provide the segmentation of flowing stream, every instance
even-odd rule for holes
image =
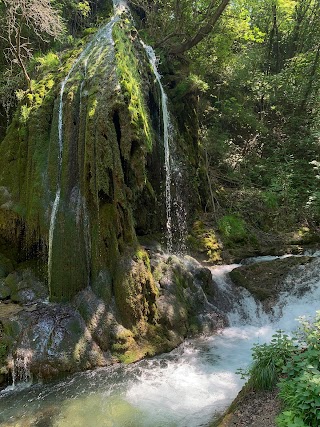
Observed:
[[[225,297],[221,299],[221,304],[229,308],[228,316],[231,326],[210,337],[189,340],[170,353],[125,366],[120,365],[72,375],[65,380],[45,385],[36,384],[27,389],[7,389],[0,394],[0,426],[88,427],[193,427],[208,426],[214,417],[221,413],[229,405],[243,385],[243,380],[234,372],[240,367],[245,368],[250,362],[252,344],[268,341],[276,330],[281,329],[290,331],[298,325],[297,317],[303,315],[314,315],[319,306],[320,296],[319,276],[320,258],[311,263],[300,267],[294,277],[288,277],[287,281],[296,283],[294,289],[290,294],[283,292],[271,318],[262,309],[246,291],[235,287],[228,278],[228,272],[239,266],[231,265],[212,268],[212,275],[218,287],[218,292]],[[302,298],[301,290],[309,290]]]

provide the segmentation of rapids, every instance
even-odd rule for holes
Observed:
[[[170,353],[144,360],[131,365],[117,365],[93,371],[76,374],[58,382],[47,384],[35,384],[27,389],[9,388],[0,393],[0,426],[7,426],[102,427],[192,427],[208,426],[212,420],[226,409],[243,385],[243,380],[235,373],[238,368],[247,366],[250,362],[252,344],[267,342],[276,330],[281,329],[289,331],[297,327],[297,317],[304,315],[314,315],[319,306],[320,296],[319,275],[320,259],[316,259],[313,263],[301,267],[295,277],[288,276],[287,280],[294,280],[295,290],[289,295],[283,292],[272,316],[268,316],[245,289],[236,289],[228,277],[228,272],[239,265],[212,267],[212,274],[220,293],[226,298],[222,301],[223,307],[229,307],[228,314],[230,326],[213,336],[188,340]],[[303,288],[309,291],[302,297],[299,291]]]

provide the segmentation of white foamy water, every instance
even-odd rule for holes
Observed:
[[[298,326],[297,318],[302,315],[313,315],[320,307],[320,260],[316,259],[311,263],[296,268],[294,277],[288,277],[287,282],[295,285],[289,296],[285,291],[274,311],[273,319],[269,318],[246,292],[233,287],[226,274],[238,265],[217,267],[213,269],[213,276],[219,290],[227,296],[223,304],[230,305],[229,318],[231,326],[222,330],[215,336],[188,341],[170,353],[127,366],[118,366],[74,375],[64,381],[44,386],[36,385],[27,390],[2,393],[0,400],[0,425],[28,426],[33,425],[40,420],[48,426],[63,427],[86,427],[90,425],[97,427],[195,427],[206,426],[229,405],[243,385],[243,380],[235,373],[238,368],[244,368],[250,363],[252,344],[269,341],[273,333],[279,329],[290,331]]]

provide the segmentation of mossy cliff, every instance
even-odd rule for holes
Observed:
[[[3,243],[14,248],[20,261],[25,258],[47,258],[50,244],[52,244],[50,274],[50,298],[56,301],[68,301],[81,289],[100,280],[101,276],[114,276],[118,260],[126,247],[136,245],[135,227],[138,222],[139,233],[161,230],[164,219],[160,213],[156,221],[153,215],[161,201],[162,193],[157,183],[153,189],[152,177],[156,172],[161,181],[163,174],[162,160],[153,163],[153,157],[163,157],[160,135],[158,129],[153,129],[148,106],[152,105],[158,111],[157,103],[158,91],[145,53],[129,20],[125,16],[112,26],[106,26],[94,40],[81,60],[76,59],[80,52],[73,52],[63,65],[35,84],[33,94],[26,94],[5,138],[0,145],[0,237]],[[148,201],[139,207],[139,216],[135,220],[134,213],[143,193]],[[60,84],[69,71],[63,93],[60,101]],[[55,202],[57,203],[54,222],[51,217]],[[52,242],[48,242],[50,223],[52,230]],[[62,147],[61,151],[62,161],[59,165],[59,143]],[[62,107],[62,123],[59,123],[59,111]],[[146,164],[152,172],[150,179]],[[63,128],[59,138],[59,125]],[[61,192],[57,201],[57,188]]]
[[[116,360],[128,362],[172,348],[190,334],[214,330],[225,322],[208,302],[205,292],[212,294],[211,273],[191,258],[181,259],[164,255],[159,248],[155,252],[139,245],[138,239],[145,235],[163,234],[166,221],[164,194],[165,181],[163,131],[160,103],[161,93],[148,58],[129,17],[124,13],[115,17],[88,40],[83,40],[74,50],[51,56],[49,68],[42,64],[37,71],[37,80],[32,82],[32,92],[19,92],[20,106],[0,147],[0,354],[0,369],[5,373],[14,369],[13,360],[28,366],[30,373],[38,377],[49,378],[62,372],[69,372],[108,364]]]

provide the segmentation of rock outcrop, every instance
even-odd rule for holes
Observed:
[[[71,372],[102,366],[119,361],[131,362],[148,355],[170,350],[182,342],[185,337],[200,333],[211,333],[225,325],[225,320],[208,300],[213,297],[214,289],[210,271],[190,257],[171,256],[161,253],[149,253],[140,247],[138,252],[131,257],[125,257],[115,283],[117,290],[107,298],[103,292],[98,296],[90,286],[77,294],[70,303],[49,303],[44,297],[44,285],[30,269],[12,272],[4,279],[4,283],[8,283],[8,294],[0,300],[0,334],[1,338],[0,355],[0,364],[2,368],[2,381],[10,381],[10,374],[18,381],[32,378],[39,379],[50,379],[62,373]],[[19,300],[15,297],[17,288],[21,291]],[[27,294],[22,293],[24,289],[28,289]]]
[[[281,295],[292,295],[298,291],[302,297],[309,289],[304,285],[302,277],[305,273],[304,265],[308,264],[308,270],[312,275],[318,267],[320,259],[309,256],[292,256],[268,261],[263,261],[239,267],[230,272],[230,277],[235,285],[246,288],[257,300],[261,301],[267,313],[272,311],[272,307],[278,302]]]
[[[139,238],[146,235],[163,236],[166,224],[164,145],[164,118],[161,113],[161,91],[149,59],[127,12],[118,10],[107,24],[72,50],[66,51],[55,57],[49,68],[44,65],[39,69],[31,91],[20,94],[21,102],[17,112],[0,147],[0,362],[2,378],[10,372],[15,379],[30,377],[51,378],[61,373],[87,369],[119,361],[131,362],[145,356],[172,349],[187,336],[197,333],[213,331],[224,324],[224,320],[211,303],[213,291],[210,271],[191,259],[165,255],[162,251],[147,252],[139,243]],[[179,170],[179,177],[172,176],[172,197],[178,197],[177,183],[182,178]],[[175,140],[182,141],[182,137],[176,131]],[[185,157],[189,149],[183,147]],[[177,157],[177,148],[172,148]]]

